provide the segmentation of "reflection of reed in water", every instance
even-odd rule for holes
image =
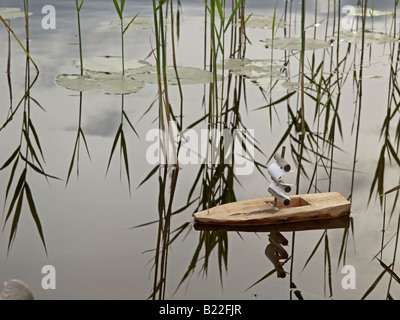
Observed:
[[[165,166],[159,169],[159,192],[158,215],[159,213],[157,238],[153,269],[154,269],[153,284],[153,289],[149,299],[156,300],[164,300],[166,291],[167,272],[169,248],[173,240],[171,240],[171,228],[172,208],[179,172],[180,171],[172,167],[169,182],[169,171],[171,169]]]
[[[25,202],[35,223],[38,232],[45,250],[47,252],[43,231],[37,208],[35,203],[30,181],[31,173],[37,173],[46,179],[54,177],[46,173],[43,165],[45,161],[43,152],[38,133],[34,126],[33,115],[33,108],[34,104],[41,109],[43,109],[37,100],[32,97],[31,91],[39,76],[39,69],[35,62],[30,54],[30,39],[29,16],[28,0],[24,0],[25,34],[25,44],[23,44],[13,31],[8,23],[0,15],[0,19],[8,31],[9,39],[11,34],[18,43],[25,56],[25,79],[24,94],[14,108],[12,105],[13,101],[10,87],[10,108],[6,119],[4,123],[0,125],[0,132],[5,129],[14,119],[19,111],[23,119],[21,125],[19,143],[9,157],[0,168],[0,171],[11,167],[10,173],[5,194],[3,208],[4,218],[2,221],[4,230],[8,223],[11,226],[7,250],[9,251],[16,237],[19,224]],[[33,77],[32,66],[34,67],[35,74]],[[12,59],[9,54],[8,62]],[[8,79],[10,85],[10,79]]]
[[[394,299],[391,292],[393,280],[400,284],[400,277],[395,271],[395,267],[398,248],[400,228],[400,213],[398,216],[396,228],[396,232],[386,242],[385,234],[390,226],[392,215],[393,217],[393,209],[391,213],[389,221],[387,221],[386,213],[387,205],[387,197],[391,195],[392,193],[396,193],[393,205],[395,207],[397,200],[397,196],[400,189],[400,185],[399,185],[383,193],[381,197],[383,199],[384,207],[383,205],[382,226],[382,230],[381,247],[372,260],[377,260],[383,269],[383,270],[378,276],[372,284],[367,290],[361,298],[362,301],[367,298],[375,289],[387,273],[389,275],[389,279],[386,291],[386,295],[385,299],[390,300]],[[391,263],[387,263],[388,258],[384,256],[384,251],[392,254]],[[394,246],[393,247],[393,252],[390,252],[390,245]],[[394,244],[391,243],[394,241]]]

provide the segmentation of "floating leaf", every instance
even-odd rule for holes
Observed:
[[[282,28],[286,26],[285,22],[283,20],[277,19],[275,17],[275,21],[274,23],[274,18],[266,16],[252,15],[250,16],[245,18],[246,24],[245,23],[246,28],[260,28],[271,29],[275,23],[275,26],[282,27]],[[241,23],[237,23],[238,26]]]
[[[131,24],[129,28],[130,29],[150,29],[154,26],[154,22],[153,18],[149,17],[143,17],[137,16]],[[125,27],[131,22],[134,17],[123,18],[123,26]],[[112,25],[115,25],[120,26],[121,22],[120,20],[114,20],[116,21],[112,21],[108,24]]]
[[[277,79],[283,79],[281,75],[282,70],[282,66],[271,63],[271,60],[261,60],[239,59],[230,59],[225,61],[225,68],[230,70],[234,73],[238,75],[244,76],[251,79],[268,78],[270,81],[270,77]]]
[[[282,87],[283,87],[288,90],[292,91],[296,91],[300,90],[301,86],[301,84],[300,82],[286,81],[282,83]],[[311,83],[307,82],[305,82],[304,85],[305,88],[309,88],[311,87]]]
[[[365,31],[364,36],[364,43],[367,44],[381,44],[397,42],[397,39],[389,35],[381,33],[377,33],[368,31]],[[355,32],[349,31],[348,32],[344,32],[340,33],[340,40],[345,42],[352,43],[361,43],[362,41],[363,33],[354,31]]]
[[[90,72],[90,76],[63,74],[59,75],[56,80],[57,84],[71,90],[83,92],[83,91],[100,90],[107,94],[127,94],[139,92],[143,87],[143,83],[135,80],[126,75],[110,73],[111,74],[106,73]]]
[[[381,75],[363,75],[362,79],[379,79],[384,77]]]
[[[299,91],[301,86],[302,85],[298,82],[293,82],[284,80],[267,78],[261,78],[257,79],[254,79],[254,83],[260,87],[266,90],[271,88],[271,86],[276,90],[284,92],[285,91]],[[304,84],[305,88],[309,88],[311,85],[310,83],[306,83]]]
[[[349,5],[347,5],[342,8],[342,13],[345,13],[350,16],[364,16],[364,12],[363,8],[359,6],[357,7]],[[366,14],[371,17],[376,16],[380,16],[391,15],[392,13],[392,11],[384,11],[367,8]]]
[[[84,92],[82,91],[87,91],[96,89],[100,89],[99,88],[97,84],[93,79],[89,77],[84,75],[70,74],[61,74],[57,76],[56,82],[57,84],[66,88],[70,90]]]
[[[284,50],[300,51],[302,46],[302,38],[277,38],[275,39],[259,40],[262,42],[267,43],[267,47],[270,48]],[[330,42],[309,38],[307,38],[305,42],[305,50],[313,50],[327,48],[331,46]]]
[[[98,85],[102,89],[104,93],[111,94],[126,94],[139,92],[143,87],[143,82],[135,80],[126,75],[115,73],[88,72],[87,75],[91,77]]]
[[[22,12],[20,8],[0,8],[0,17],[1,15],[4,20],[10,20],[12,19],[25,17],[25,13],[23,10]],[[28,15],[32,15],[33,14],[32,12],[28,12]]]
[[[85,59],[84,64],[84,69],[88,71],[100,72],[111,73],[122,73],[122,61],[120,57],[104,56],[106,57],[97,57],[90,59]],[[125,60],[124,62],[125,68],[125,72],[147,66],[149,66],[149,63],[139,60]],[[74,65],[80,70],[80,60],[75,60]]]
[[[180,84],[184,85],[195,84],[201,84],[208,83],[212,82],[214,77],[213,73],[208,71],[191,67],[177,67]],[[158,84],[157,71],[156,67],[144,67],[139,69],[133,70],[129,70],[130,76],[133,79],[149,83]],[[167,66],[167,80],[168,84],[177,85],[178,83],[176,76],[175,68],[171,66]],[[217,78],[220,79],[220,77]]]

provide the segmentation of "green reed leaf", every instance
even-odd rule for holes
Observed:
[[[199,182],[203,172],[205,168],[205,166],[203,165],[201,165],[198,173],[189,192],[187,200],[188,204],[190,202],[193,194],[198,183]]]
[[[246,291],[247,291],[256,285],[269,277],[276,272],[276,269],[273,269],[257,281],[252,285],[245,290]]]
[[[8,167],[11,163],[17,156],[19,153],[21,147],[19,145],[15,151],[14,151],[10,157],[3,165],[0,169],[0,171]]]
[[[222,44],[220,34],[218,32],[217,27],[218,26],[214,25],[215,32],[214,33],[216,37],[218,42],[218,46],[220,49],[222,54],[224,54],[224,48]]]
[[[89,159],[91,162],[91,157],[87,142],[85,135],[82,129],[80,127],[79,129],[79,133],[82,138],[82,139],[84,142],[85,148],[87,152]]]
[[[384,193],[384,178],[385,158],[385,145],[381,150],[381,151],[377,166],[371,186],[370,191],[368,202],[369,203],[372,197],[372,195],[375,189],[375,187],[377,187],[377,191],[380,195]]]
[[[14,195],[9,206],[8,212],[5,219],[3,227],[3,230],[13,210],[15,204],[18,198],[23,190],[24,185],[26,180],[26,175],[27,169],[25,168],[21,174],[21,175],[15,189],[14,194]]]
[[[40,142],[39,137],[37,133],[31,120],[32,119],[28,119],[28,125],[33,135],[37,146],[38,146],[39,150],[40,153],[43,160],[44,161],[45,161],[44,156]]]
[[[209,13],[212,14],[212,11],[208,4],[206,0],[203,0],[204,3]]]
[[[396,191],[400,190],[400,185],[397,186],[385,192],[384,195],[386,195]]]
[[[122,112],[123,116],[128,123],[131,128],[138,138],[139,138],[139,136],[137,132],[129,119],[125,111]]]
[[[76,8],[78,12],[80,12],[84,2],[84,0],[81,1],[79,5],[79,1],[77,0],[75,0]]]
[[[139,185],[138,188],[151,178],[157,171],[159,168],[158,164],[157,166],[154,167],[146,177]]]
[[[229,18],[226,24],[224,29],[224,33],[226,33],[227,30],[231,24],[239,8],[242,1],[243,0],[239,0],[236,5]]]
[[[85,0],[82,0],[80,5],[79,6],[78,11],[80,11],[83,5],[84,1]]]
[[[222,23],[224,26],[225,15],[223,10],[221,1],[219,0],[215,0],[215,4],[216,3],[219,16]]]
[[[340,251],[339,253],[338,262],[337,266],[339,267],[340,264],[343,259],[343,263],[345,266],[346,260],[347,245],[349,233],[349,228],[345,228],[347,229],[344,229],[343,234]]]
[[[24,162],[26,162],[29,166],[31,168],[38,173],[42,175],[46,178],[51,178],[57,180],[61,180],[61,179],[55,176],[53,176],[48,174],[42,169],[38,167],[30,161],[28,160],[20,153],[20,156]]]
[[[155,11],[157,11],[161,9],[162,7],[168,0],[160,0],[159,3],[160,4],[156,7]]]
[[[121,21],[123,18],[122,14],[119,4],[118,6],[118,2],[117,0],[113,0],[114,5],[119,17],[120,17]]]
[[[392,155],[398,165],[400,166],[400,159],[397,154],[397,153],[393,147],[390,141],[388,140],[387,139],[386,144],[387,146],[391,155]]]
[[[6,190],[5,198],[5,202],[7,201],[9,192],[12,184],[15,173],[17,167],[19,162],[19,158],[17,158],[16,161],[15,161],[11,171],[8,183]],[[4,203],[4,207],[5,205],[7,203]]]
[[[278,104],[287,100],[297,92],[294,91],[292,92],[291,92],[279,99],[275,101],[270,103],[270,104],[254,109],[256,110],[261,110],[259,109],[269,108],[273,106]]]
[[[66,185],[68,185],[68,184],[72,171],[75,160],[75,157],[77,152],[79,141],[79,134],[78,134],[75,140],[75,146],[74,144],[73,154],[70,163],[68,172],[66,181]],[[79,169],[77,168],[78,176],[79,174]]]
[[[187,269],[187,270],[180,281],[174,293],[178,292],[177,291],[189,276],[194,273],[197,263],[198,262],[202,247],[203,247],[205,239],[205,233],[202,231],[199,236],[199,241],[195,251]]]
[[[283,144],[286,140],[288,136],[289,136],[292,129],[295,123],[291,122],[288,127],[288,128],[281,138],[274,150],[271,154],[271,155],[267,161],[268,162],[270,161]]]
[[[319,240],[312,251],[305,264],[302,269],[302,271],[303,271],[311,260],[312,258],[315,254],[321,243],[324,238],[326,231],[324,231],[324,232]]]
[[[383,261],[378,258],[376,258],[379,262],[380,264],[391,277],[399,283],[400,283],[400,277],[390,268],[392,267],[387,266]]]
[[[122,124],[121,124],[118,129],[113,143],[110,155],[109,160],[106,171],[108,172],[111,162],[115,149],[120,137],[122,130]]]
[[[361,300],[365,300],[368,295],[374,290],[381,280],[385,274],[386,272],[386,270],[384,270],[377,278],[368,289],[361,298]],[[389,268],[391,266],[390,264]]]
[[[133,22],[134,22],[137,17],[140,13],[139,11],[130,21],[124,29],[123,32],[124,35],[125,33]]]
[[[127,148],[126,141],[124,135],[124,133],[121,129],[121,136],[120,145],[122,149],[124,162],[126,173],[128,182],[129,192],[131,189],[130,174],[129,165]]]
[[[33,101],[42,111],[46,112],[46,111],[42,105],[34,98],[31,96],[29,96],[29,99]]]
[[[38,164],[42,171],[43,171],[43,168],[38,157],[37,156],[35,149],[34,149],[30,139],[29,135],[25,129],[23,130],[22,130],[24,135],[27,146],[31,154],[34,159]]]
[[[37,211],[31,190],[28,184],[26,182],[25,187],[25,192],[28,203],[32,217],[33,218],[35,223],[41,239],[45,250],[47,255],[47,249],[45,241],[42,227]]]
[[[176,229],[172,232],[174,234],[173,238],[170,239],[169,244],[170,246],[187,228],[189,227],[188,233],[189,231],[190,233],[191,222],[187,222],[185,223]]]
[[[22,190],[19,195],[18,202],[15,211],[13,221],[11,227],[10,233],[8,247],[8,251],[7,249],[8,253],[15,239],[18,226],[21,212],[22,208],[23,200],[23,190]]]

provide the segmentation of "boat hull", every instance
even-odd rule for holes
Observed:
[[[272,207],[273,198],[269,197],[246,200],[225,204],[199,212],[194,214],[194,222],[203,224],[249,226],[250,225],[263,225],[315,220],[326,219],[350,215],[351,203],[339,193],[335,192],[325,193],[309,194],[292,196],[290,206],[284,206],[278,202],[277,209]]]

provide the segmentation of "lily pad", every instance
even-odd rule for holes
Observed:
[[[23,10],[22,12],[20,8],[0,8],[0,17],[1,15],[4,20],[10,20],[12,19],[25,17],[25,13]],[[28,12],[28,15],[32,15],[33,14],[32,12]]]
[[[57,84],[66,88],[70,90],[84,92],[82,91],[87,91],[97,89],[99,89],[98,84],[93,79],[89,77],[84,75],[70,74],[61,74],[57,76],[56,81]]]
[[[184,85],[197,84],[202,84],[209,83],[213,81],[213,73],[208,71],[191,67],[184,67],[178,66],[177,68],[180,84]],[[150,68],[146,67],[130,71],[130,77],[136,80],[142,81],[147,83],[156,84],[158,83],[157,70],[154,66]],[[167,66],[167,83],[173,85],[177,85],[178,83],[176,76],[175,69],[173,66]]]
[[[94,72],[91,72],[86,75],[62,74],[57,77],[56,82],[57,84],[70,90],[82,92],[93,90],[101,90],[107,94],[113,94],[117,95],[135,93],[140,91],[143,87],[143,82],[137,81],[132,79],[126,75]]]
[[[122,61],[120,57],[104,56],[106,57],[97,57],[90,59],[85,59],[83,65],[84,69],[88,71],[100,72],[109,73],[122,73]],[[138,60],[125,60],[124,64],[125,68],[125,72],[129,72],[131,70],[140,68],[145,66],[149,66],[150,64],[144,61]],[[75,60],[74,65],[80,70],[80,60]]]
[[[137,16],[130,26],[128,30],[132,28],[133,29],[150,29],[154,27],[154,19],[150,17],[143,17]],[[133,18],[134,17],[123,18],[123,26],[126,27],[130,22]],[[116,25],[120,26],[120,20],[110,21],[110,25]]]
[[[266,60],[234,59],[229,59],[225,61],[225,68],[231,70],[234,74],[243,76],[252,79],[271,77],[278,79],[283,77],[281,77],[282,66],[275,64],[270,60]]]
[[[300,51],[302,46],[302,38],[277,38],[273,39],[261,40],[261,42],[267,43],[267,47],[270,48],[282,50]],[[305,50],[311,50],[322,49],[330,47],[332,43],[324,41],[310,38],[307,38],[305,42]]]
[[[246,28],[257,28],[272,29],[274,22],[274,18],[273,18],[266,16],[252,15],[250,16],[245,18],[246,24],[245,23]],[[287,25],[286,24],[283,20],[275,18],[275,27],[279,27],[283,28]],[[238,26],[241,23],[237,23]]]
[[[345,13],[350,16],[362,16],[364,15],[363,8],[359,6],[357,7],[349,5],[347,5],[342,8],[342,13]],[[377,10],[369,8],[367,8],[366,14],[371,17],[378,16],[382,16],[391,15],[392,13],[392,11],[387,11]]]
[[[293,82],[280,79],[275,79],[271,80],[271,78],[259,78],[259,79],[252,80],[256,85],[265,90],[270,90],[272,85],[274,90],[281,91],[299,91],[301,86],[302,85],[298,82]],[[308,88],[312,85],[308,82],[304,84],[304,88]]]
[[[225,60],[224,67],[226,69],[233,70],[231,71],[243,69],[242,68],[250,65],[254,65],[266,67],[270,67],[273,62],[271,64],[271,59],[257,59],[253,60],[245,58],[240,59],[236,58],[232,58],[234,59],[229,59]],[[218,66],[221,68],[221,65]]]
[[[387,34],[366,31],[364,35],[364,43],[369,44],[381,44],[397,42],[399,40]],[[361,43],[362,41],[362,32],[354,32],[350,31],[348,32],[344,32],[340,33],[340,40],[345,42],[352,43]]]
[[[137,93],[142,89],[144,85],[142,81],[138,81],[131,78],[127,75],[112,73],[90,72],[86,74],[96,81],[101,89],[102,89],[104,93],[109,94],[114,94],[119,95],[124,94]]]

